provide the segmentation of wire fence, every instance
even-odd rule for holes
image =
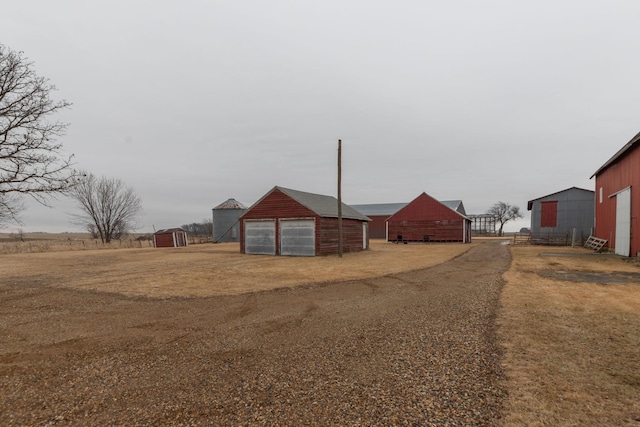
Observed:
[[[14,237],[5,239],[0,239],[0,254],[37,253],[48,252],[71,251],[115,249],[153,248],[154,245],[152,236],[147,236],[143,238],[137,237],[132,237],[114,240],[109,243],[104,243],[99,239],[56,238],[48,239],[34,239],[30,238],[22,239],[18,237]],[[192,245],[212,243],[212,236],[208,236],[188,235],[188,244]]]
[[[118,240],[108,243],[103,243],[99,240],[79,240],[75,239],[63,240],[57,240],[14,241],[8,241],[0,242],[0,254],[31,253],[66,251],[95,250],[107,249],[130,248],[142,248],[153,247],[153,240],[123,239]]]

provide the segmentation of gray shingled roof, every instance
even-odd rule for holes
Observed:
[[[276,186],[274,189],[277,189],[302,205],[306,207],[320,216],[325,217],[338,217],[338,212],[337,199],[334,197],[299,191]],[[371,221],[368,217],[359,212],[348,205],[342,203],[342,218],[355,219],[365,221]]]

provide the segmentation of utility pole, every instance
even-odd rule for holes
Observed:
[[[342,197],[341,192],[342,158],[342,142],[339,138],[338,143],[338,188],[337,190],[338,200],[338,254],[339,258],[342,258],[343,254],[343,240],[342,217]]]

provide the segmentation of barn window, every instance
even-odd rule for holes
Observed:
[[[557,201],[549,201],[547,202],[541,202],[541,218],[540,227],[556,227],[557,223]]]

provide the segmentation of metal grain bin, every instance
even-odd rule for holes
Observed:
[[[243,204],[231,198],[212,209],[212,222],[213,228],[212,237],[214,243],[229,242],[239,242],[239,224],[238,219],[248,208]]]

